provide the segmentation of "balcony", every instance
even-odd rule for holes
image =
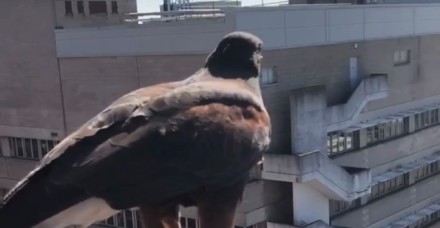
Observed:
[[[318,151],[312,151],[312,152],[296,155],[266,154],[264,158],[264,169],[262,175],[262,179],[295,183],[304,183],[311,186],[319,191],[328,198],[338,200],[344,200],[349,201],[360,197],[370,192],[371,175],[369,170],[359,169],[351,169],[351,173],[337,165],[330,159],[326,156]]]

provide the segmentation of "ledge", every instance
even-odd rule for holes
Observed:
[[[270,154],[265,154],[264,159],[264,169],[262,174],[263,179],[270,180],[297,183],[303,183],[311,185],[327,197],[331,199],[349,201],[360,197],[370,192],[371,176],[370,170],[362,170],[356,173],[351,174],[336,164],[326,156],[318,151],[311,152],[298,155]]]

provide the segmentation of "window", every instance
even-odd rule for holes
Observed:
[[[188,218],[187,221],[187,228],[196,228],[196,220],[191,218]]]
[[[105,1],[90,1],[89,4],[89,8],[90,14],[102,14],[106,15],[107,13],[107,5]]]
[[[112,1],[111,4],[111,8],[112,14],[118,14],[118,6],[117,1]]]
[[[65,1],[65,15],[70,17],[73,16],[72,3],[71,1]]]
[[[328,133],[327,140],[328,153],[331,155],[338,154],[336,153],[344,152],[359,148],[358,140],[359,136],[359,131],[354,131],[352,132],[332,132]]]
[[[84,3],[83,1],[79,1],[78,0],[77,5],[78,14],[82,15],[86,14],[84,12]]]
[[[197,220],[190,218],[181,217],[180,219],[181,227],[184,228],[196,228],[200,227],[199,222]]]
[[[39,160],[59,142],[59,141],[24,138],[9,137],[8,139],[12,157],[31,159]]]
[[[407,50],[403,50],[397,51],[394,52],[394,60],[393,58],[394,66],[396,66],[405,65],[410,63],[410,51],[408,48]]]
[[[112,226],[110,227],[131,228],[142,228],[141,224],[139,211],[136,209],[127,209],[129,210],[124,210],[109,218],[105,220],[98,223],[99,224],[104,224]]]
[[[415,125],[415,129],[418,130],[432,126],[433,126],[439,123],[439,110],[437,109],[431,109],[433,110],[429,110],[416,114],[414,117]]]
[[[360,206],[361,204],[360,198],[357,199],[352,201],[348,201],[330,200],[329,202],[330,212],[330,216],[332,216],[336,215],[340,213],[356,207]]]
[[[381,141],[388,140],[395,137],[408,133],[409,125],[409,121],[408,117],[404,117],[406,118],[401,118],[390,120],[389,122],[377,124],[377,125],[366,128],[366,137],[367,145],[370,145]]]
[[[276,68],[274,67],[272,68],[262,68],[260,77],[260,81],[261,85],[264,85],[273,84],[277,82],[276,73]]]

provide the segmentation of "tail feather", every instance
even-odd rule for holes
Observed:
[[[67,208],[87,198],[87,194],[83,191],[72,186],[59,186],[52,183],[47,179],[48,169],[46,168],[35,173],[25,182],[21,183],[22,186],[5,198],[0,207],[0,227],[27,228],[31,227]]]

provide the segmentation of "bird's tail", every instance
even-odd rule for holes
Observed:
[[[58,186],[52,183],[46,178],[48,171],[47,169],[43,169],[36,172],[4,198],[0,205],[0,227],[9,228],[29,228],[52,216],[58,212],[63,210],[73,205],[78,202],[83,200],[87,197],[85,193],[77,188],[71,187]]]

